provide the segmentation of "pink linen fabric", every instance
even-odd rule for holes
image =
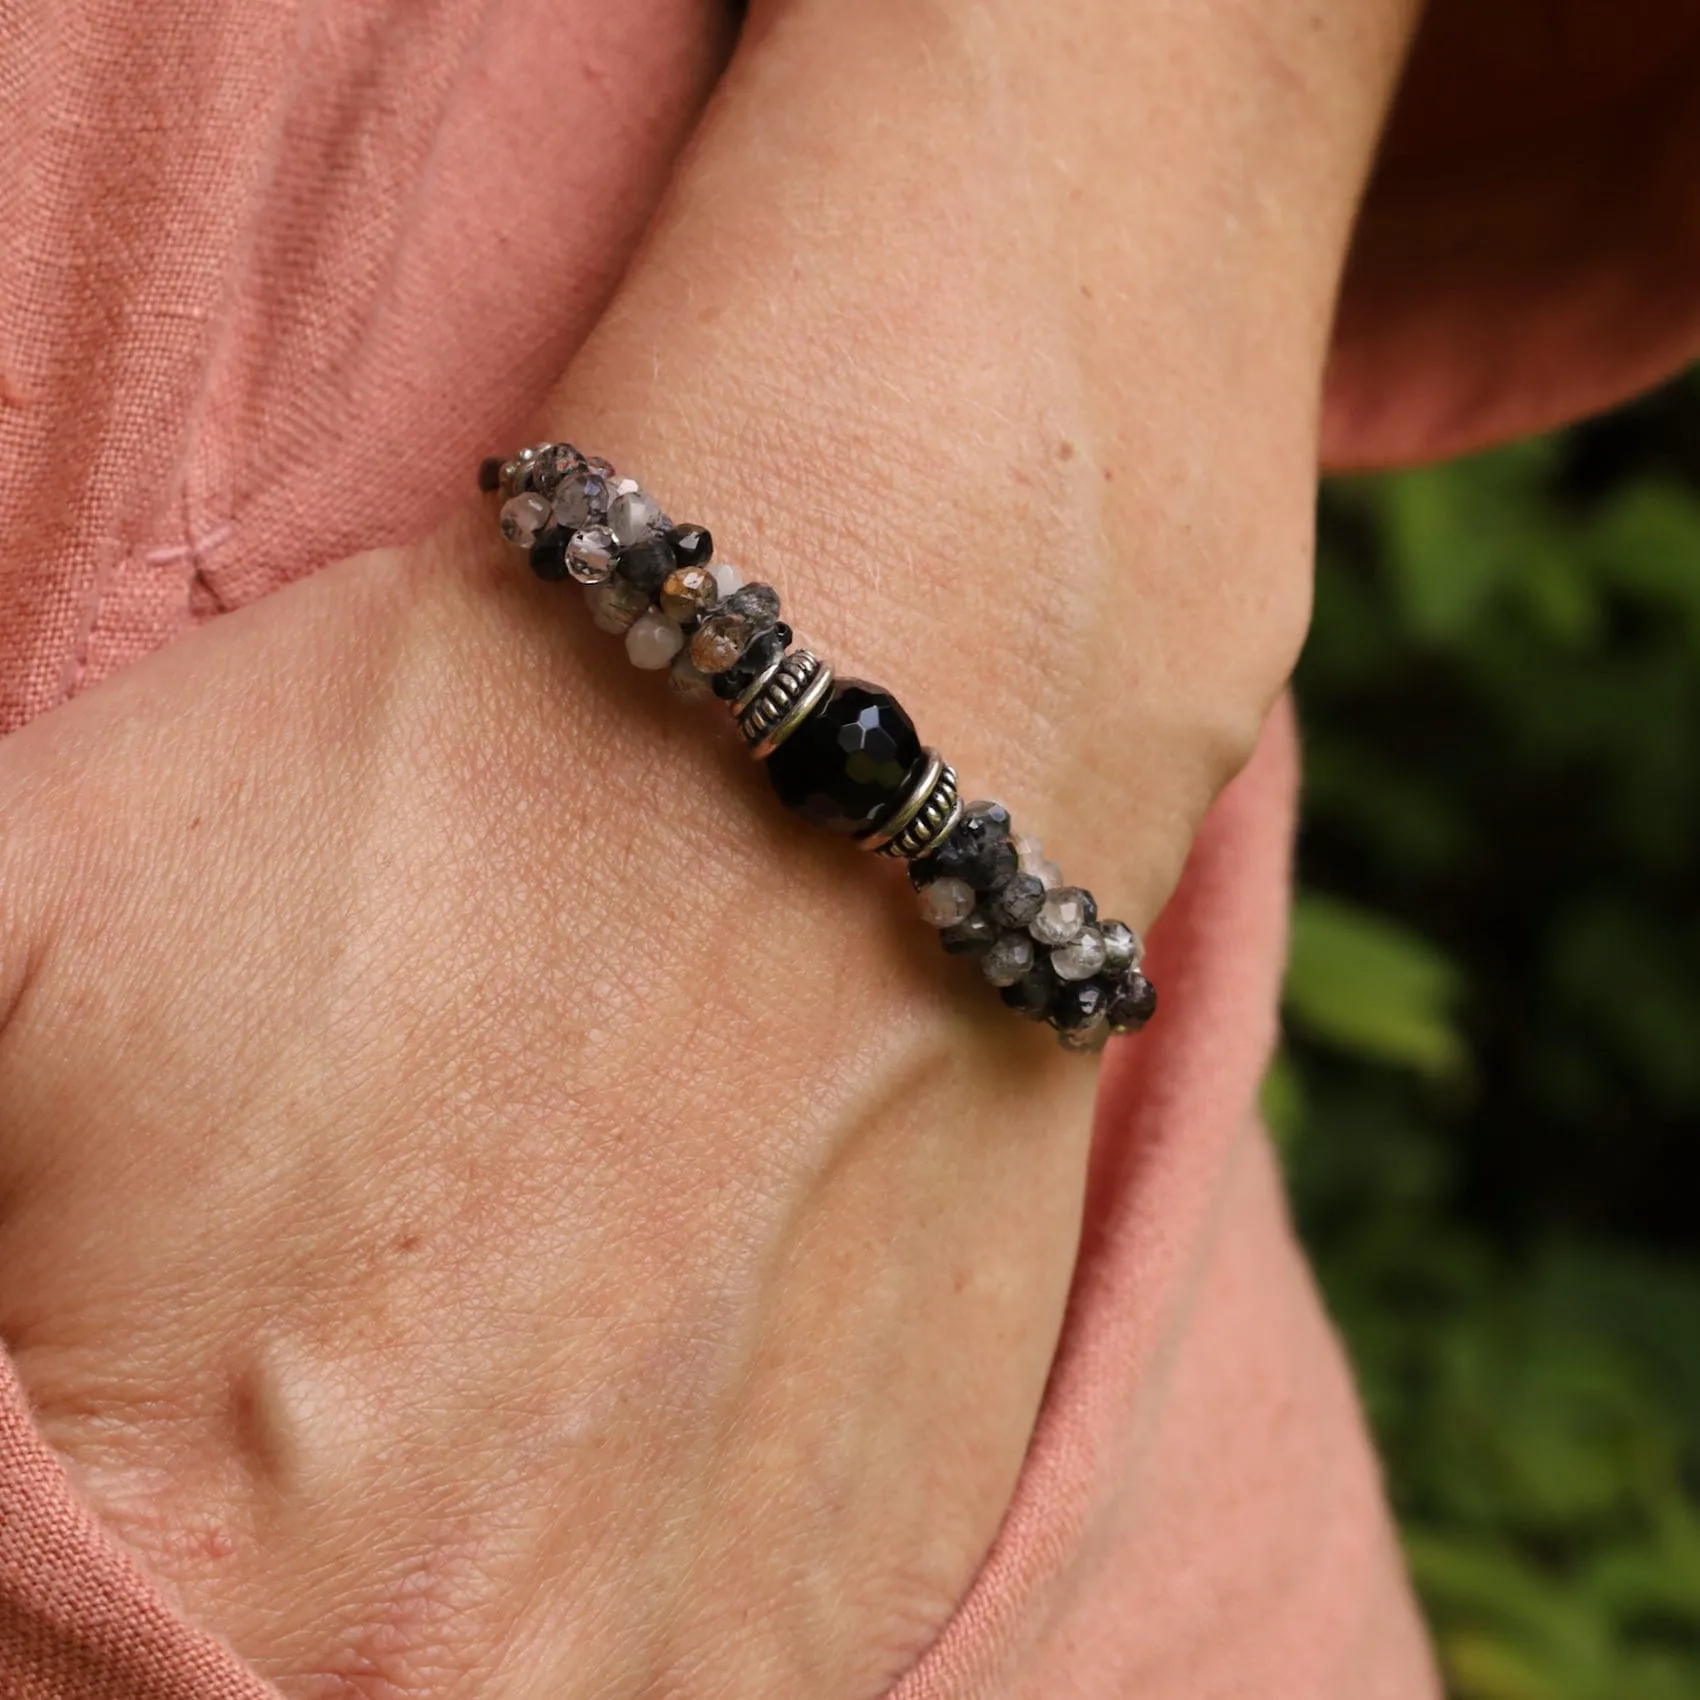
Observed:
[[[719,54],[719,16],[702,0],[208,0],[138,9],[126,0],[0,0],[0,732],[16,727],[183,632],[330,560],[420,531],[453,504],[478,453],[513,436],[590,325],[657,193]],[[1142,1700],[1426,1700],[1438,1691],[1348,1377],[1286,1222],[1272,1154],[1252,1111],[1275,1025],[1296,762],[1290,711],[1273,716],[1256,759],[1214,809],[1152,946],[1166,989],[1166,1018],[1139,1046],[1111,1048],[1099,1104],[1088,1219],[1067,1325],[1025,1471],[995,1549],[955,1617],[893,1700],[1139,1695]],[[0,1357],[0,1696],[15,1700],[276,1700],[233,1652],[183,1618],[84,1508],[30,1419],[25,1393]],[[1350,309],[1330,418],[1341,459],[1416,451],[1420,434],[1371,406],[1370,286]],[[1479,411],[1431,383],[1423,395],[1448,444],[1506,426],[1504,394]],[[570,133],[577,173],[539,167]],[[1593,365],[1590,400],[1616,382]],[[525,347],[499,333],[523,318]]]

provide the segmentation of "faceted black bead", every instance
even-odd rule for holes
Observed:
[[[783,656],[792,639],[791,628],[781,622],[752,641],[738,662],[721,673],[709,676],[710,688],[719,699],[731,701],[741,695],[769,665]]]
[[[528,554],[529,563],[537,577],[548,582],[559,582],[567,578],[567,550],[571,534],[564,528],[550,525],[538,534]]]
[[[1002,925],[1013,928],[1025,928],[1039,911],[1044,899],[1046,888],[1038,876],[1017,872],[995,892],[988,902],[988,908],[993,918]]]
[[[811,715],[766,760],[769,777],[783,805],[830,831],[860,835],[876,829],[902,800],[925,758],[912,721],[894,697],[877,685],[854,679],[839,679]]]
[[[998,928],[983,911],[976,909],[962,920],[941,930],[939,936],[943,948],[952,955],[983,955],[998,937]]]
[[[1049,1013],[1052,1024],[1061,1031],[1087,1026],[1107,1009],[1110,998],[1110,986],[1099,977],[1085,980],[1061,983],[1053,999]]]
[[[695,525],[674,527],[666,536],[677,566],[705,566],[712,559],[713,545],[711,534],[706,528]]]
[[[1112,993],[1106,1012],[1110,1025],[1117,1030],[1137,1031],[1150,1020],[1157,1007],[1157,992],[1155,987],[1139,970],[1129,970],[1112,983]]]
[[[480,464],[478,475],[478,489],[484,493],[493,493],[499,489],[501,472],[504,461],[501,456],[492,456],[484,459]]]
[[[769,585],[757,583],[744,586],[723,600],[716,611],[740,615],[759,630],[769,628],[778,620],[781,604],[777,591]]]
[[[619,575],[634,587],[653,596],[677,565],[672,549],[664,536],[654,536],[621,550],[617,567]]]
[[[1000,995],[1005,1004],[1032,1021],[1043,1021],[1049,1018],[1052,1004],[1062,984],[1049,963],[1048,957],[1041,956],[1028,973],[1012,984],[1000,989]]]

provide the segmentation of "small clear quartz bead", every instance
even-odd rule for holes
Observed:
[[[501,509],[499,522],[503,536],[512,544],[529,549],[551,518],[550,504],[542,496],[532,493],[525,493],[509,499]]]
[[[608,521],[617,543],[624,549],[644,541],[664,527],[665,517],[656,501],[641,489],[632,489],[615,495],[608,509]]]
[[[557,522],[565,528],[574,529],[603,521],[609,511],[608,488],[604,481],[582,470],[564,478],[554,492],[554,511]]]
[[[724,600],[743,586],[743,577],[738,567],[730,562],[714,562],[707,570],[713,575],[719,594],[720,600]]]
[[[929,924],[941,929],[956,924],[972,912],[976,901],[976,893],[966,882],[948,877],[935,880],[923,888],[918,897],[919,910]]]
[[[1059,887],[1049,891],[1030,927],[1033,937],[1042,944],[1055,947],[1067,944],[1077,937],[1087,925],[1089,916],[1088,901],[1085,893],[1074,887]]]
[[[1031,834],[1013,834],[1010,840],[1018,855],[1019,871],[1026,873],[1035,873],[1044,859],[1043,847],[1040,839]]]
[[[668,666],[684,645],[683,634],[678,624],[666,615],[652,609],[638,617],[626,632],[625,641],[629,660],[640,669],[658,671]]]
[[[1106,950],[1105,966],[1114,969],[1137,968],[1143,959],[1144,947],[1139,935],[1123,922],[1112,920],[1101,923],[1100,927]]]
[[[1097,925],[1086,925],[1072,940],[1053,950],[1050,959],[1052,967],[1060,979],[1070,981],[1086,980],[1105,966],[1106,953],[1103,935]]]
[[[1035,958],[1035,949],[1030,936],[1021,932],[1009,931],[1003,933],[993,944],[982,959],[983,974],[990,983],[1000,987],[1012,985],[1032,969]]]
[[[585,585],[604,584],[612,575],[617,557],[617,551],[612,534],[605,526],[593,525],[581,528],[573,535],[567,550],[567,571],[574,580]]]
[[[623,635],[648,608],[649,600],[646,594],[617,577],[602,583],[586,587],[585,596],[594,623],[599,629],[614,635]]]

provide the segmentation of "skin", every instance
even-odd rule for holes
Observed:
[[[486,508],[414,547],[350,560],[206,629],[0,744],[0,1328],[42,1422],[88,1499],[180,1603],[294,1697],[876,1696],[926,1647],[970,1582],[1011,1496],[1060,1324],[1078,1231],[1094,1069],[1005,1014],[925,936],[901,878],[785,817],[713,714],[685,714],[491,538]],[[1202,812],[1248,756],[1305,629],[1319,382],[1345,240],[1410,22],[1408,0],[788,3],[759,6],[620,294],[540,423],[635,469],[676,514],[702,518],[847,669],[892,684],[977,793],[991,786],[1117,914],[1146,925],[1171,891]]]

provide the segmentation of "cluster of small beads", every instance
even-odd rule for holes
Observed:
[[[1143,947],[1137,933],[1120,921],[1099,919],[1094,898],[1083,888],[1062,885],[1057,865],[1045,859],[1038,839],[1012,834],[1009,811],[999,802],[979,801],[967,805],[957,826],[932,854],[909,863],[924,918],[937,928],[946,951],[978,958],[985,977],[1000,990],[1004,1002],[1031,1020],[1050,1022],[1066,1049],[1099,1050],[1110,1035],[1142,1029],[1156,1009],[1156,989],[1141,971]]]
[[[610,462],[555,442],[525,448],[509,461],[487,460],[480,469],[480,487],[503,496],[499,525],[508,541],[526,552],[534,573],[548,582],[571,580],[582,586],[595,625],[623,637],[630,660],[644,670],[669,669],[672,686],[682,694],[736,699],[785,653],[793,634],[779,619],[779,595],[767,584],[744,585],[735,565],[712,562],[713,538],[702,525],[675,525],[636,480],[620,477]]]

